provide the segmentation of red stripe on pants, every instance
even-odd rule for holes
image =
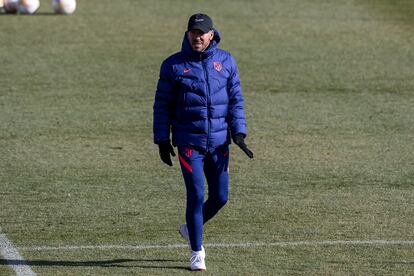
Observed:
[[[190,164],[180,155],[178,155],[180,161],[185,168],[187,168],[192,174],[192,168]]]

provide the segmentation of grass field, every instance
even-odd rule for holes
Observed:
[[[230,201],[221,213],[205,226],[208,275],[414,275],[414,2],[410,0],[263,0],[255,1],[79,0],[77,12],[71,16],[54,16],[49,1],[41,1],[41,8],[36,16],[0,15],[0,235],[6,235],[36,274],[45,275],[187,275],[189,253],[177,231],[184,219],[185,193],[177,159],[171,169],[159,160],[157,147],[152,143],[152,106],[160,64],[164,58],[180,49],[187,18],[194,12],[202,11],[211,15],[222,36],[221,48],[231,51],[237,60],[242,81],[249,135],[246,141],[255,153],[255,160],[248,160],[239,149],[232,147]],[[23,260],[11,260],[0,255],[0,275],[11,275]]]

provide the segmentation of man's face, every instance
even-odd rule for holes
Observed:
[[[214,32],[212,31],[206,32],[208,33],[203,33],[202,31],[197,29],[194,29],[187,32],[188,39],[191,46],[193,50],[200,53],[204,51],[209,45],[214,36]]]

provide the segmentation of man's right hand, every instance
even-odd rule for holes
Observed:
[[[163,142],[159,144],[159,152],[161,160],[166,164],[170,166],[173,166],[170,155],[174,156],[174,157],[176,156],[172,145],[171,145],[169,141],[167,142]]]

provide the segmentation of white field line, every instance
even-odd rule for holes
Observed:
[[[8,265],[13,269],[17,276],[31,276],[36,275],[32,270],[30,266],[27,265],[25,261],[11,242],[6,236],[7,235],[0,233],[0,257],[3,257]]]
[[[283,247],[318,246],[326,246],[343,245],[347,246],[352,245],[356,246],[361,245],[377,246],[398,245],[414,245],[414,240],[326,240],[324,241],[287,241],[263,243],[259,242],[233,243],[215,243],[205,244],[206,247],[213,248],[232,248],[241,247],[245,248],[262,247]],[[77,245],[55,246],[34,246],[20,247],[20,250],[27,251],[54,251],[77,250],[103,250],[108,249],[131,250],[165,249],[170,249],[185,248],[189,246],[186,244],[181,244],[153,245],[149,244],[147,245]]]

